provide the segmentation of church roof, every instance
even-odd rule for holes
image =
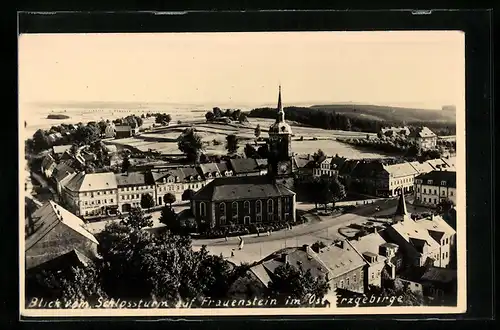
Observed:
[[[248,177],[235,177],[217,178],[202,188],[194,195],[193,200],[200,200],[221,201],[247,199],[262,199],[283,196],[291,196],[295,193],[281,185],[276,184],[269,178],[265,176],[250,176]]]

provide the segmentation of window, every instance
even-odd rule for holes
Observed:
[[[423,198],[424,204],[426,201],[426,197]]]
[[[257,200],[255,206],[255,210],[256,214],[261,215],[262,213],[262,202],[259,200]]]
[[[282,202],[280,198],[278,198],[277,205],[278,221],[281,221],[282,206]]]
[[[226,220],[225,216],[221,216],[219,219],[220,225],[225,225],[226,221]]]
[[[442,193],[443,197],[445,195],[445,191],[443,189]]]
[[[235,200],[232,204],[232,216],[233,218],[237,218],[238,216],[238,204]]]
[[[426,189],[424,187],[423,191],[424,195],[426,193]]]
[[[446,181],[441,181],[441,184],[442,186],[446,186]]]
[[[290,201],[288,197],[284,197],[286,198],[283,198],[284,208],[285,212],[289,212],[290,206]]]
[[[88,202],[86,201],[85,200],[84,205],[88,205]]]
[[[442,259],[445,259],[445,253],[442,254]]]
[[[223,202],[219,204],[219,208],[221,217],[225,217],[226,213],[226,206],[224,202]]]
[[[417,187],[417,192],[420,193],[420,189],[421,188]]]
[[[113,203],[114,201],[114,199],[110,199],[110,203]]]
[[[450,191],[450,196],[453,196],[453,191]]]
[[[437,195],[437,191],[438,190],[434,189],[434,194]]]
[[[101,194],[98,190],[97,195],[101,195]]]
[[[343,289],[344,287],[344,280],[341,280],[339,286],[339,288]]]
[[[357,277],[354,273],[353,278],[353,282],[356,283],[357,279]]]
[[[346,285],[349,286],[350,282],[349,276],[346,280]]]
[[[106,204],[107,203],[107,199],[104,199],[104,203]]]
[[[269,199],[267,202],[267,212],[269,213],[273,213],[274,211],[274,203],[272,199]]]
[[[374,279],[374,275],[375,275],[372,271],[371,276],[372,281]]]
[[[256,217],[256,222],[262,222],[262,215],[261,214],[257,214]]]
[[[205,215],[206,217],[206,204],[204,202],[200,202],[200,216],[204,217]]]
[[[434,198],[434,204],[437,204],[438,203],[436,198]]]
[[[250,203],[249,201],[245,201],[244,204],[244,211],[246,214],[250,214]]]

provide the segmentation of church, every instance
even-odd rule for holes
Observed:
[[[269,128],[269,144],[268,171],[266,176],[235,177],[227,178],[217,178],[199,190],[193,197],[191,201],[191,210],[201,230],[220,228],[233,224],[237,225],[266,224],[277,222],[296,222],[296,203],[295,192],[293,192],[295,168],[292,156],[291,140],[292,132],[290,125],[286,123],[282,102],[280,85],[279,90],[276,120]]]

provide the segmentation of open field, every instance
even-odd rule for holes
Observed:
[[[180,155],[177,145],[176,139],[187,126],[193,126],[205,144],[205,153],[210,154],[226,154],[225,145],[225,140],[228,135],[235,134],[240,138],[240,147],[238,152],[242,153],[246,143],[254,143],[254,130],[257,125],[261,125],[262,137],[268,137],[267,128],[273,123],[273,119],[249,118],[249,123],[243,125],[233,124],[203,123],[196,119],[196,124],[192,124],[188,121],[181,125],[174,125],[157,129],[152,132],[147,132],[135,137],[108,141],[112,143],[145,152],[153,149],[166,155]],[[338,155],[354,159],[359,158],[379,158],[388,156],[377,153],[360,151],[335,140],[339,137],[358,137],[375,136],[375,134],[359,132],[342,131],[296,126],[292,124],[293,133],[292,146],[294,152],[300,154],[309,154],[321,149],[328,155]],[[219,142],[219,145],[213,145],[214,140]],[[298,140],[303,137],[302,141]]]

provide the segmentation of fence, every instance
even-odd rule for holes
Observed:
[[[337,202],[336,201],[335,206],[343,207],[341,206],[354,206],[372,204],[378,201],[384,200],[387,198],[375,198],[373,199],[369,199],[350,201]]]

